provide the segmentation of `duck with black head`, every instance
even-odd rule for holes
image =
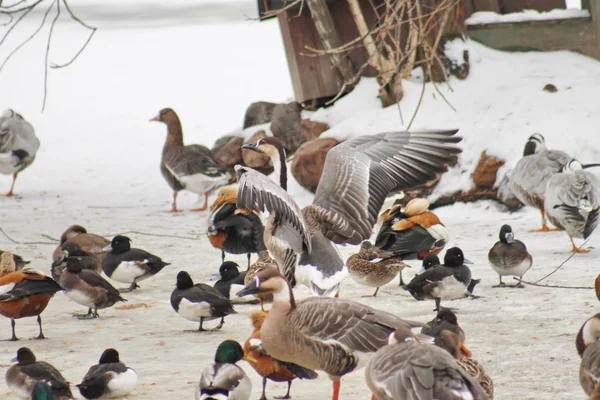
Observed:
[[[102,259],[102,267],[105,274],[110,278],[119,282],[126,283],[130,283],[129,288],[119,290],[122,292],[128,292],[140,287],[136,283],[149,278],[160,272],[166,266],[171,264],[165,262],[159,257],[141,249],[131,248],[131,239],[125,236],[117,235],[112,239],[111,244],[103,250],[110,252]]]
[[[488,259],[492,268],[499,274],[499,284],[492,287],[506,287],[505,283],[501,280],[503,276],[517,276],[520,282],[509,287],[524,288],[520,281],[525,273],[529,270],[532,265],[532,256],[528,251],[524,243],[518,240],[514,239],[514,234],[510,225],[505,224],[500,228],[499,239],[490,250],[488,254]]]
[[[257,303],[258,301],[249,297],[239,298],[234,295],[245,286],[244,282],[247,271],[240,272],[238,263],[227,261],[222,263],[219,269],[219,273],[220,279],[212,286],[219,291],[223,296],[229,299],[234,303]]]
[[[98,363],[90,368],[80,384],[77,386],[82,396],[88,399],[97,399],[120,398],[129,394],[134,390],[137,382],[137,374],[132,368],[128,368],[120,359],[118,351],[112,348],[104,350],[101,356]]]
[[[162,175],[173,191],[173,200],[171,212],[178,212],[176,201],[179,190],[186,190],[205,197],[203,206],[191,211],[205,211],[208,206],[208,197],[211,191],[227,184],[231,178],[227,168],[218,162],[207,147],[198,144],[184,145],[181,122],[174,110],[170,108],[161,109],[159,114],[150,120],[166,123],[168,129],[168,133],[163,149],[160,167]]]

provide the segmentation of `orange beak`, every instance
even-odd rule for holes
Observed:
[[[460,349],[463,353],[465,356],[470,358],[472,356],[472,352],[466,347],[461,342]]]

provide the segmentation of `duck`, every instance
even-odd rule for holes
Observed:
[[[247,254],[249,268],[252,253],[258,253],[266,249],[263,238],[264,228],[258,211],[250,209],[238,209],[236,205],[238,190],[237,186],[231,185],[221,187],[217,193],[217,198],[210,208],[208,235],[209,240],[213,247],[221,250],[222,262],[225,260],[225,253],[236,254]]]
[[[432,268],[434,268],[441,265],[441,263],[438,256],[434,254],[430,254],[423,258],[422,263],[422,265],[421,270],[415,275],[418,275]]]
[[[32,261],[28,261],[24,260],[21,256],[11,252],[7,252],[11,254],[12,254],[13,260],[15,264],[15,267],[17,271],[22,269],[29,264]],[[6,252],[7,251],[0,250],[0,256],[1,258],[2,254]]]
[[[111,307],[118,302],[124,302],[128,300],[122,298],[118,290],[99,274],[93,270],[83,268],[82,261],[75,257],[68,257],[66,264],[66,269],[60,276],[59,284],[65,290],[65,294],[72,300],[81,305],[88,307],[88,313],[84,315],[74,315],[83,319],[91,319],[98,318],[98,309],[105,309]]]
[[[573,237],[587,239],[594,232],[600,220],[600,179],[594,174],[584,170],[581,163],[573,159],[568,162],[560,172],[555,174],[549,179],[545,192],[545,200],[544,205],[549,221],[556,226],[565,229],[570,238],[572,246],[571,252],[586,253],[591,250],[578,248],[573,241]]]
[[[94,254],[84,251],[76,242],[68,241],[63,245],[62,256],[51,264],[51,276],[57,281],[59,281],[60,276],[65,269],[69,258],[77,258],[82,269],[95,271],[99,274],[103,272],[102,267],[102,260]]]
[[[459,334],[448,330],[442,330],[436,337],[434,342],[436,345],[449,352],[452,357],[456,360],[457,364],[465,370],[481,387],[485,392],[489,400],[493,400],[494,396],[494,386],[493,381],[479,362],[472,358],[472,354],[470,350],[464,346],[464,339],[461,339]]]
[[[579,375],[580,384],[585,393],[588,395],[599,393],[597,389],[600,378],[600,340],[600,312],[587,320],[586,320],[578,332],[575,343],[577,351],[581,359]]]
[[[164,122],[168,128],[167,138],[163,147],[160,168],[162,175],[173,191],[173,200],[171,212],[179,212],[176,201],[178,192],[185,189],[196,194],[205,196],[204,206],[191,211],[205,211],[208,206],[208,197],[211,191],[229,183],[231,177],[227,168],[218,162],[207,147],[198,144],[184,145],[181,122],[173,109],[164,107],[151,121]]]
[[[256,310],[250,313],[250,317],[253,327],[253,331],[250,337],[245,341],[243,346],[244,352],[247,356],[255,360],[255,362],[249,362],[250,366],[263,378],[262,387],[262,394],[260,400],[267,400],[266,393],[266,385],[268,380],[276,382],[288,382],[288,390],[284,396],[275,398],[280,398],[287,399],[291,398],[290,394],[292,382],[297,377],[284,364],[263,353],[260,349],[261,342],[260,339],[260,330],[268,312]]]
[[[414,198],[408,202],[403,209],[400,204],[401,199],[396,200],[393,206],[380,215],[379,220],[381,226],[375,241],[375,246],[379,249],[392,252],[395,257],[399,257],[404,260],[417,259],[421,260],[429,254],[438,255],[448,243],[449,237],[448,231],[437,215],[427,209],[431,206],[426,198]],[[400,285],[405,286],[402,275],[400,271]]]
[[[116,349],[108,348],[102,354],[97,364],[89,368],[81,383],[77,385],[80,393],[85,399],[97,399],[120,398],[129,394],[134,390],[137,382],[137,375],[134,369],[127,367],[124,363],[120,361],[119,353]]]
[[[313,296],[297,302],[290,284],[277,268],[268,268],[257,274],[253,281],[236,295],[243,296],[261,293],[273,293],[273,304],[260,329],[261,345],[267,355],[284,362],[292,362],[304,368],[326,372],[333,382],[333,400],[338,400],[341,386],[341,377],[363,366],[370,356],[386,344],[388,335],[400,326],[409,328],[423,325],[417,322],[405,320],[395,315],[375,309],[363,304],[345,299]]]
[[[10,252],[6,252],[1,255],[0,266],[0,314],[11,319],[12,336],[10,341],[18,341],[15,331],[16,319],[36,316],[39,329],[39,335],[35,338],[40,340],[46,338],[43,333],[41,315],[54,295],[56,293],[63,290],[61,286],[51,278],[36,270],[29,267],[27,267],[17,272],[13,256]]]
[[[459,325],[457,316],[450,308],[440,307],[440,309],[437,313],[435,318],[428,322],[421,330],[422,334],[435,338],[439,337],[442,331],[447,330],[458,335],[463,344],[465,341],[465,334],[463,329]]]
[[[257,301],[248,297],[240,298],[230,295],[236,293],[244,287],[244,283],[246,271],[240,272],[238,263],[227,261],[222,263],[219,270],[220,279],[212,286],[216,289],[225,297],[235,304],[238,303],[257,303]]]
[[[391,251],[384,254],[379,250],[369,241],[363,241],[359,252],[350,256],[346,262],[350,277],[359,284],[377,288],[371,297],[376,297],[380,287],[387,284],[393,280],[402,269],[406,267],[400,258],[392,257]],[[371,261],[378,258],[384,258],[376,262]]]
[[[375,400],[422,400],[441,399],[487,400],[488,398],[484,390],[456,361],[447,351],[435,346],[419,342],[408,327],[399,327],[389,335],[389,344],[379,349],[370,360],[365,371],[366,382]]]
[[[453,300],[467,297],[471,294],[468,289],[471,282],[471,273],[469,269],[465,264],[473,264],[465,258],[461,249],[457,247],[453,247],[446,252],[444,259],[444,265],[439,267],[431,268],[413,278],[406,288],[416,300],[431,299],[435,300],[436,305],[435,312],[440,310],[441,300]]]
[[[22,115],[17,113],[11,109],[6,109],[0,116],[0,173],[7,175],[12,174],[13,179],[10,190],[4,195],[10,197],[14,195],[14,187],[18,174],[32,164],[40,147],[40,142],[36,135],[32,124],[25,120]]]
[[[126,283],[130,283],[129,288],[119,290],[122,292],[127,292],[132,291],[139,287],[137,282],[147,279],[155,275],[170,263],[165,262],[159,257],[141,249],[131,248],[131,239],[125,236],[117,235],[112,239],[110,244],[103,249],[109,253],[102,259],[102,268],[105,274],[110,278],[119,282]]]
[[[216,289],[208,285],[201,283],[195,284],[187,271],[180,271],[177,275],[176,287],[173,291],[171,295],[170,301],[173,308],[179,315],[191,321],[199,322],[199,327],[198,331],[206,331],[203,327],[203,322],[221,318],[219,325],[213,330],[220,330],[224,324],[224,318],[228,315],[236,313],[230,300],[224,296]]]
[[[110,244],[110,240],[98,235],[90,233],[81,225],[72,225],[64,231],[61,235],[59,244],[54,251],[52,258],[54,262],[63,256],[63,247],[68,243],[74,243],[80,246],[83,251],[90,253],[101,259],[107,254],[103,249]]]
[[[37,383],[43,382],[47,384],[51,387],[53,397],[50,398],[57,400],[69,400],[74,398],[70,389],[70,384],[63,376],[58,369],[46,362],[42,361],[37,361],[35,354],[27,347],[22,347],[18,349],[16,358],[12,360],[17,362],[6,371],[5,378],[6,383],[9,388],[19,399],[26,400],[31,398],[35,387]]]
[[[245,354],[243,348],[238,342],[231,340],[225,340],[219,344],[215,354],[214,362],[207,366],[202,372],[200,380],[196,389],[195,396],[196,400],[222,399],[235,400],[247,400],[251,397],[252,384],[250,379],[240,367],[236,363],[241,360],[246,360],[250,362],[256,362]]]
[[[44,381],[37,381],[33,387],[31,396],[31,400],[51,400],[55,399],[52,387]]]
[[[488,254],[488,259],[491,266],[499,274],[499,284],[492,287],[506,287],[505,283],[501,280],[503,276],[517,276],[519,279],[519,283],[510,287],[524,288],[520,281],[525,273],[532,267],[532,256],[528,251],[526,245],[521,241],[514,239],[514,235],[511,225],[505,224],[500,228],[499,239],[490,250]]]
[[[268,155],[272,161],[279,184],[253,169],[239,165],[235,166],[238,177],[239,189],[237,201],[237,208],[252,208],[256,205],[262,211],[269,211],[270,215],[265,226],[264,239],[265,245],[286,278],[294,287],[297,281],[309,287],[314,295],[338,297],[341,280],[349,273],[334,244],[359,244],[370,237],[379,212],[387,195],[394,190],[402,190],[427,181],[447,169],[447,164],[456,158],[462,149],[454,145],[463,139],[456,136],[457,130],[430,132],[391,132],[357,137],[346,141],[332,148],[327,154],[324,167],[313,203],[301,209],[287,190],[287,168],[284,147],[279,139],[272,137],[263,138],[254,143],[245,144],[241,147]]]
[[[244,280],[244,285],[248,285],[256,276],[259,272],[267,268],[278,268],[276,261],[270,256],[268,250],[264,250],[259,252],[257,261],[254,262],[249,268],[245,275]],[[261,306],[261,310],[265,312],[264,305],[265,302],[271,303],[273,301],[273,297],[271,293],[265,294],[259,294],[255,295],[258,299]]]

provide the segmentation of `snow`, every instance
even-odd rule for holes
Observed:
[[[558,20],[561,19],[584,18],[590,17],[589,10],[570,8],[568,9],[554,9],[549,11],[543,12],[527,9],[520,12],[505,14],[500,14],[490,11],[479,11],[474,13],[468,18],[466,20],[466,25],[475,25],[501,23],[509,23],[533,21]]]
[[[159,159],[167,127],[148,120],[164,107],[174,107],[182,121],[186,143],[212,144],[219,136],[240,130],[245,109],[252,101],[289,101],[292,91],[277,21],[257,23],[244,17],[255,9],[255,2],[182,2],[179,9],[157,0],[151,0],[155,10],[134,20],[131,14],[143,1],[109,2],[74,0],[71,8],[99,30],[86,50],[70,68],[49,71],[47,111],[41,113],[44,36],[35,39],[11,60],[0,73],[0,110],[12,107],[32,123],[42,144],[35,163],[18,176],[15,198],[0,198],[0,228],[20,244],[14,243],[0,233],[0,249],[14,251],[32,261],[31,266],[49,273],[50,257],[56,244],[41,234],[57,237],[74,222],[105,236],[128,232],[135,246],[156,254],[172,264],[141,284],[141,289],[124,294],[127,304],[101,311],[99,320],[79,321],[70,315],[85,310],[59,292],[42,315],[47,341],[4,342],[0,364],[4,372],[20,346],[29,346],[40,359],[53,363],[75,385],[108,346],[118,349],[124,362],[138,373],[138,386],[128,399],[191,398],[201,370],[213,359],[217,344],[228,338],[244,341],[251,332],[248,314],[256,306],[238,305],[220,332],[184,332],[198,327],[177,314],[168,303],[178,270],[188,270],[196,282],[207,281],[220,265],[220,253],[206,241],[207,214],[187,211],[196,206],[196,195],[182,192],[178,200],[183,213],[167,214],[172,194],[159,173]],[[467,335],[466,344],[495,380],[497,399],[549,399],[584,398],[577,378],[579,359],[574,346],[575,334],[583,322],[599,309],[592,290],[551,289],[529,286],[524,289],[492,289],[499,279],[486,260],[502,223],[511,223],[516,238],[526,242],[535,262],[524,278],[533,282],[549,273],[569,256],[570,241],[564,232],[528,233],[540,223],[539,213],[529,208],[509,215],[494,202],[475,202],[435,210],[450,232],[450,246],[459,245],[474,263],[472,275],[483,280],[474,292],[483,298],[448,302],[458,309],[458,318]],[[550,148],[562,149],[586,163],[600,160],[596,131],[600,121],[595,99],[600,91],[600,63],[572,52],[503,54],[474,43],[452,44],[448,47],[460,56],[463,45],[470,51],[471,72],[467,80],[437,86],[453,108],[446,104],[432,84],[426,84],[421,108],[410,129],[459,128],[464,150],[458,166],[445,175],[434,196],[470,186],[470,175],[483,149],[515,165],[528,135],[542,132]],[[355,91],[331,107],[305,115],[333,126],[325,135],[340,138],[406,128],[415,110],[423,85],[418,79],[404,82],[405,96],[399,107],[380,108],[375,79],[363,79]],[[341,295],[414,320],[427,321],[433,317],[433,302],[416,302],[394,282],[381,289],[377,298],[361,298],[373,291],[348,279],[342,281]],[[600,261],[598,235],[593,235],[587,246],[597,247],[590,254],[578,254],[543,283],[591,287]],[[55,33],[49,61],[59,63],[69,59],[85,39],[86,31],[65,19]],[[292,396],[299,400],[330,396],[331,384],[323,373],[317,380],[293,384]],[[362,370],[343,378],[342,399],[354,400],[369,398]],[[17,335],[24,339],[37,334],[35,318],[17,320]],[[290,178],[289,191],[303,206],[313,197]],[[7,43],[12,46],[37,26],[39,20],[26,22]],[[261,380],[246,363],[241,364],[254,384],[252,399],[260,395]],[[268,382],[268,396],[283,395],[287,385]],[[1,318],[0,338],[10,337],[10,320]],[[0,399],[15,400],[4,383],[0,383]],[[414,262],[403,272],[409,280],[421,266]],[[8,190],[11,177],[0,175],[0,191]],[[338,249],[344,259],[357,249],[351,246]],[[555,94],[541,90],[549,82],[559,89]],[[245,266],[245,255],[227,257]],[[295,291],[299,299],[309,294],[302,286]]]

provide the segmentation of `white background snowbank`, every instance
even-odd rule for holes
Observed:
[[[540,12],[536,10],[525,10],[515,13],[503,14],[487,11],[478,11],[471,15],[466,21],[467,25],[491,24],[498,23],[508,23],[532,21],[552,20],[590,17],[589,10],[573,9],[555,9],[547,12]]]

